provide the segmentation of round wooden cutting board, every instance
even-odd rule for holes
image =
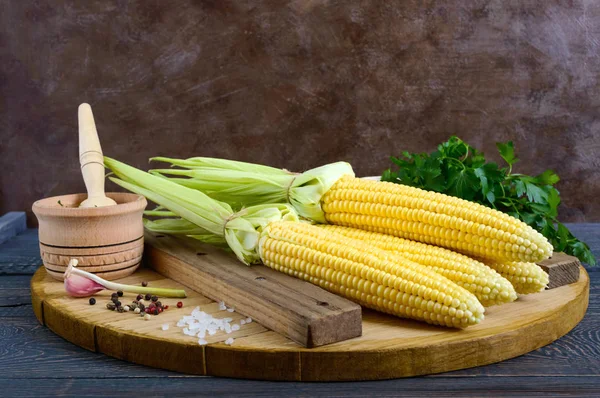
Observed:
[[[176,308],[177,299],[161,299],[171,308],[147,321],[133,313],[119,313],[105,309],[111,292],[105,291],[96,295],[97,304],[92,306],[86,298],[73,298],[66,295],[62,283],[51,278],[43,267],[36,272],[31,282],[32,300],[37,318],[57,334],[84,348],[136,363],[193,374],[268,380],[328,381],[385,379],[437,373],[493,363],[524,354],[550,343],[570,331],[583,317],[588,306],[589,278],[583,267],[578,282],[540,293],[521,297],[513,303],[487,308],[485,320],[480,324],[464,330],[454,330],[401,319],[363,309],[363,337],[308,350],[254,322],[240,326],[240,330],[227,334],[221,331],[212,336],[206,335],[209,345],[199,346],[197,337],[187,336],[175,325],[182,316],[189,315],[196,306],[218,318],[231,317],[234,324],[245,318],[242,314],[219,311],[218,304],[189,289],[182,309]],[[147,280],[151,286],[184,288],[181,285],[150,270],[143,268],[118,282],[136,284]],[[126,293],[121,301],[128,304],[135,295]],[[223,342],[230,337],[235,339],[230,347]],[[165,332],[160,327],[165,324],[170,326]]]

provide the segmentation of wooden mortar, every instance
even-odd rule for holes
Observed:
[[[82,103],[78,109],[79,133],[79,158],[82,174],[88,194],[73,194],[42,199],[33,203],[33,211],[39,220],[39,238],[41,255],[45,268],[52,277],[61,279],[71,259],[76,257],[81,268],[107,279],[118,279],[129,275],[137,269],[141,261],[144,241],[144,228],[142,218],[147,202],[143,196],[129,193],[104,193],[104,168],[102,151],[90,104]]]
[[[146,199],[142,196],[129,193],[106,193],[108,197],[116,201],[117,205],[86,208],[77,206],[88,197],[85,193],[51,197],[36,201],[32,208],[39,222],[39,239],[41,256],[45,267],[53,277],[60,279],[70,259],[77,258],[82,268],[99,274],[106,279],[115,279],[127,276],[134,272],[139,266],[143,250],[144,237],[144,228],[142,220],[143,212],[147,204]]]

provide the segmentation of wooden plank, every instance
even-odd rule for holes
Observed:
[[[16,275],[14,276],[6,276],[0,277],[0,307],[4,307],[17,306],[31,303],[31,296],[29,286],[30,276],[24,275]]]
[[[83,378],[87,379],[119,376],[138,377],[136,376],[155,377],[160,376],[167,377],[177,374],[169,371],[153,369],[84,350],[54,333],[46,327],[40,325],[32,315],[30,308],[29,318],[18,317],[14,318],[0,318],[0,359],[0,368],[3,372],[3,377],[12,380],[16,379]]]
[[[234,257],[217,248],[186,238],[158,235],[146,232],[145,238],[146,246],[145,252],[146,264],[160,273],[189,287],[216,301],[224,301],[238,311],[256,320],[263,325],[307,347],[316,347],[360,336],[362,327],[360,306],[311,284],[283,274],[263,266],[244,266]]]
[[[551,258],[539,262],[538,264],[549,276],[549,283],[546,289],[552,289],[575,282],[579,280],[581,264],[577,258],[560,252],[554,252]]]
[[[25,212],[9,212],[0,217],[0,245],[6,241],[22,232],[23,232],[27,229],[26,222],[26,216]]]
[[[28,230],[7,241],[0,245],[0,275],[12,275],[27,274],[32,275],[39,267],[42,264],[40,254],[37,229],[28,229]]]
[[[370,382],[311,383],[291,382],[271,382],[203,377],[147,377],[142,370],[140,374],[116,374],[111,377],[99,378],[68,378],[68,375],[62,375],[58,378],[36,379],[0,379],[0,389],[5,397],[36,397],[47,396],[51,393],[53,397],[127,397],[143,395],[150,397],[178,396],[239,397],[362,397],[368,396],[395,397],[496,397],[598,397],[600,393],[599,378],[592,376],[543,377],[520,376],[509,376],[458,378],[451,377],[437,378],[419,378]]]

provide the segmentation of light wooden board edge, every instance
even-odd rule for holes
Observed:
[[[197,347],[190,351],[190,346],[123,332],[113,327],[96,326],[92,323],[60,315],[65,310],[45,302],[44,285],[45,271],[42,266],[34,276],[31,283],[34,311],[39,320],[59,335],[80,346],[115,357],[144,365],[195,374],[266,380],[327,381],[378,380],[438,373],[489,364],[516,357],[548,344],[569,332],[583,317],[587,309],[589,297],[589,278],[585,269],[581,269],[579,283],[580,292],[554,312],[545,317],[515,330],[511,330],[471,341],[467,349],[458,342],[451,342],[434,350],[421,346],[390,350],[368,350],[357,352],[318,351],[309,349],[293,348],[283,350],[265,349],[261,350],[218,344]],[[152,355],[143,347],[158,346],[163,357]],[[265,338],[278,336],[272,332],[263,332]],[[196,362],[192,367],[182,366],[191,362]],[[61,322],[55,322],[56,315]]]

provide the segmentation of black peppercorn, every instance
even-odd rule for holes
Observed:
[[[121,302],[117,300],[117,301],[114,302],[115,306],[117,307],[121,307]]]
[[[156,301],[155,305],[158,307],[162,307],[162,303],[160,301]]]
[[[116,292],[111,294],[111,299],[114,299],[118,297],[118,295]]]
[[[92,298],[89,299],[89,304],[91,305],[95,305],[96,303],[96,299],[92,297]]]
[[[144,311],[145,309],[145,305],[143,303],[139,303],[138,305],[138,309],[139,307],[141,311]]]
[[[148,286],[148,282],[144,281],[142,283],[141,281],[141,285],[144,287],[147,287]]]
[[[115,303],[110,302],[112,303],[107,303],[106,305],[107,309],[112,310],[113,310],[117,307],[113,304]]]
[[[120,297],[124,296],[123,295],[123,291],[119,290],[118,292],[117,290],[117,295]]]
[[[155,314],[153,315],[158,315],[159,313],[159,309],[155,307],[153,313]]]
[[[147,293],[145,296],[145,300],[150,300],[152,296],[150,293]]]
[[[142,294],[138,294],[136,298],[137,301],[141,300],[143,297],[143,295]]]
[[[152,302],[156,302],[158,299],[159,298],[155,295],[151,297]]]

